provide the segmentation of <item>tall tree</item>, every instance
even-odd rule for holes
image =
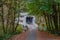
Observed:
[[[59,8],[60,2],[59,0],[35,0],[31,1],[33,0],[28,0],[27,3],[28,10],[30,13],[30,14],[38,16],[36,15],[44,15],[46,20],[47,20],[46,22],[47,26],[48,24],[47,29],[52,32],[58,32],[59,26],[60,25],[59,22],[59,10],[60,6]],[[56,19],[57,19],[57,20],[56,21]],[[56,30],[57,31],[55,31],[55,30]]]

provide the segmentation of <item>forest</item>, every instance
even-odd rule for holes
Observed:
[[[46,31],[53,34],[57,34],[57,35],[60,35],[60,0],[0,0],[0,40],[4,40],[5,39],[7,40],[7,38],[10,38],[13,35],[20,33],[24,30],[21,25],[19,25],[19,17],[21,12],[29,12],[29,15],[33,15],[36,16],[36,22],[39,22],[39,24],[40,24],[40,18],[42,15],[45,19],[47,30]],[[15,23],[15,19],[18,18],[18,22],[17,23]],[[39,26],[40,26],[40,25]]]

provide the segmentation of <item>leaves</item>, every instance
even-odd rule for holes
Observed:
[[[46,11],[48,14],[52,14],[53,10],[52,11],[50,0],[49,1],[47,0],[34,0],[31,2],[32,1],[28,2],[27,1],[28,10],[30,13],[31,14],[36,14],[34,15],[39,14],[41,15],[43,13],[39,13],[42,11]]]
[[[53,0],[57,3],[60,3],[60,0]]]

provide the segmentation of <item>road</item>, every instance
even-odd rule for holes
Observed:
[[[37,39],[37,35],[36,28],[34,25],[30,25],[29,28],[30,28],[30,32],[26,39],[27,40],[36,40]]]

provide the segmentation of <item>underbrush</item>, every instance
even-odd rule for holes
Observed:
[[[19,34],[23,31],[23,26],[19,25],[18,26],[15,32],[3,34],[4,35],[0,36],[0,40],[7,40],[14,35]],[[9,32],[9,31],[8,30],[8,32]]]

